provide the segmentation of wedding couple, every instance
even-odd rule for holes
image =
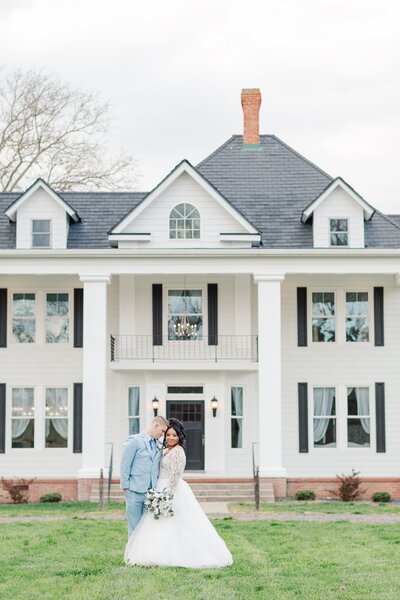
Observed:
[[[198,503],[190,487],[182,478],[186,462],[185,447],[186,434],[182,425],[177,419],[167,420],[159,415],[153,419],[146,431],[128,437],[123,449],[121,464],[121,487],[125,492],[129,539],[125,551],[125,562],[129,565],[142,565],[175,566],[191,568],[216,568],[232,565],[232,557],[224,542],[217,533]],[[165,490],[173,497],[172,505],[174,514],[172,517],[162,516],[157,520],[150,512],[145,512],[144,503],[148,489]],[[163,435],[163,443],[158,441]]]

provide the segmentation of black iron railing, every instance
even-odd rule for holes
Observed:
[[[177,360],[201,360],[217,362],[219,361],[234,360],[258,361],[258,340],[256,335],[219,335],[215,345],[215,337],[211,340],[214,344],[209,344],[208,336],[204,336],[200,339],[180,340],[171,340],[165,335],[162,339],[162,344],[153,345],[153,335],[111,335],[110,348],[111,352],[111,361],[128,360],[149,360],[154,361]]]

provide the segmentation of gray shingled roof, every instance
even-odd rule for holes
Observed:
[[[262,233],[262,243],[265,248],[313,248],[312,223],[301,224],[302,210],[320,195],[333,178],[299,154],[273,135],[261,135],[260,149],[244,150],[242,136],[234,135],[226,142],[197,166],[198,171]],[[94,192],[90,193],[59,193],[77,212],[82,222],[70,225],[68,248],[109,248],[108,232],[145,197],[146,193]],[[377,210],[371,220],[365,223],[365,241],[367,247],[400,248],[400,215],[385,216]],[[21,194],[17,193],[0,193],[0,248],[15,248],[15,223],[10,223],[3,212]]]

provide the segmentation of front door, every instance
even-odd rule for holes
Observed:
[[[185,429],[187,438],[186,441],[186,455],[187,459],[186,466],[187,470],[204,470],[204,401],[199,401],[167,400],[167,418],[174,417],[181,421]]]

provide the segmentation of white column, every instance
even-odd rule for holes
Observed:
[[[281,387],[281,284],[285,276],[281,274],[254,274],[254,280],[258,285],[258,331],[259,369],[258,373],[259,393],[259,451],[260,477],[286,477],[286,470],[283,466],[282,459],[282,410]]]
[[[85,276],[80,276],[80,281],[84,282],[84,300],[83,365],[83,401],[82,466],[79,472],[79,478],[99,478],[100,468],[104,467],[105,447],[106,376],[107,364],[107,286],[112,278],[108,275]]]

